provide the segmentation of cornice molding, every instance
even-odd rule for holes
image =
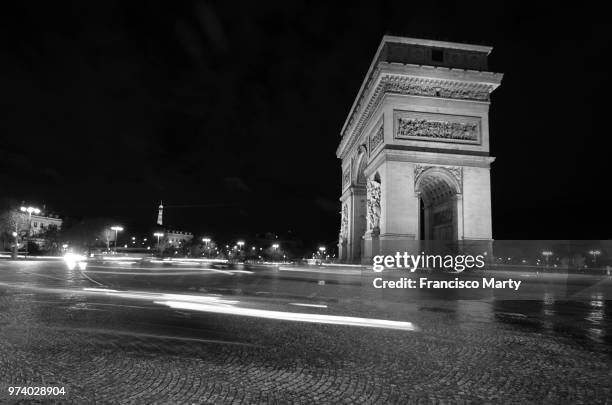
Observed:
[[[387,94],[398,95],[409,95],[474,102],[489,103],[490,93],[496,89],[501,82],[503,75],[489,72],[463,71],[447,68],[430,68],[414,66],[409,66],[410,70],[416,70],[410,74],[390,71],[382,68],[393,64],[380,63],[373,73],[372,77],[355,105],[351,110],[350,117],[342,133],[342,139],[336,153],[339,158],[343,158],[361,137],[364,128]],[[437,72],[436,76],[427,74],[429,70]],[[446,71],[439,74],[442,69]]]
[[[495,158],[490,156],[474,156],[455,153],[447,153],[415,151],[382,149],[369,164],[365,174],[368,176],[372,174],[374,168],[378,168],[384,161],[406,162],[410,163],[449,166],[473,167],[490,169],[491,164],[495,161]]]

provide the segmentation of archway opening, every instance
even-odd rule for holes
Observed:
[[[423,174],[419,180],[417,190],[420,196],[420,206],[419,210],[420,220],[420,240],[457,240],[458,236],[457,187],[450,177],[439,171],[428,171]]]

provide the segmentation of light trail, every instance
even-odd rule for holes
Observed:
[[[342,270],[319,268],[293,267],[288,267],[280,266],[278,271],[302,272],[308,273],[325,274],[350,275],[361,275],[363,270]]]
[[[328,308],[328,306],[327,305],[319,304],[298,303],[289,303],[289,305],[300,306],[305,307],[324,308]]]
[[[222,306],[199,303],[180,301],[154,301],[154,303],[167,306],[174,309],[189,310],[229,315],[239,315],[244,316],[278,320],[313,323],[368,327],[409,331],[418,331],[417,327],[411,322],[394,321],[378,319],[364,318],[343,316],[325,315],[266,310],[227,306]]]
[[[185,271],[185,269],[175,270],[156,270],[149,272],[118,271],[91,270],[87,269],[87,273],[90,273],[120,275],[133,276],[131,275],[146,276],[159,276],[182,275],[211,274],[221,274],[232,275],[233,273],[226,271],[214,269],[205,269],[191,270]],[[99,268],[94,266],[90,267]]]

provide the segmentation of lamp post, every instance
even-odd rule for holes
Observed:
[[[208,237],[206,237],[202,239],[202,242],[205,244],[206,256],[208,258],[210,257],[209,246],[210,241],[211,243],[211,239]]]
[[[280,246],[278,243],[274,243],[272,246],[273,250],[274,257],[275,259],[278,252],[278,250]]]
[[[318,253],[319,257],[318,262],[319,265],[322,265],[323,263],[324,254],[326,250],[326,247],[324,246],[319,246],[318,249]]]
[[[123,227],[119,226],[112,226],[110,229],[114,231],[115,231],[115,239],[114,243],[115,255],[117,251],[117,246],[118,232],[123,231]]]
[[[601,251],[597,250],[591,250],[590,249],[589,254],[593,256],[593,264],[595,268],[596,264],[597,256],[601,254]]]
[[[14,238],[13,255],[12,253],[13,259],[16,259],[18,255],[18,232],[14,231],[13,230],[12,235]]]
[[[164,233],[160,232],[156,232],[153,234],[156,238],[157,236],[157,247],[158,253],[160,250],[160,238],[164,236]]]
[[[237,250],[237,259],[240,260],[244,260],[243,254],[243,250],[242,249],[245,243],[244,241],[240,240],[236,242]]]
[[[32,214],[38,214],[42,211],[41,210],[35,207],[30,207],[32,206],[25,207],[23,206],[19,209],[23,212],[27,212],[28,214],[28,226],[26,244],[26,248],[25,253],[27,257],[28,251],[28,242],[31,236]]]
[[[553,252],[551,251],[542,251],[541,253],[545,258],[546,263],[546,267],[548,267],[549,261],[549,257],[552,256]]]

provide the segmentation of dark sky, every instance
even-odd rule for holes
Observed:
[[[339,226],[340,167],[335,155],[341,128],[383,33],[491,45],[490,69],[506,75],[491,101],[491,154],[497,157],[492,170],[494,238],[499,239],[612,238],[609,113],[611,36],[607,13],[593,8],[536,2],[460,2],[453,6],[435,1],[309,2],[290,1],[237,3],[229,1],[134,2],[106,1],[42,2],[0,6],[0,95],[0,191],[2,195],[46,205],[61,214],[74,217],[112,216],[138,227],[154,222],[160,198],[167,204],[166,219],[178,227],[222,237],[247,237],[256,232],[293,232],[310,243],[335,240]]]

